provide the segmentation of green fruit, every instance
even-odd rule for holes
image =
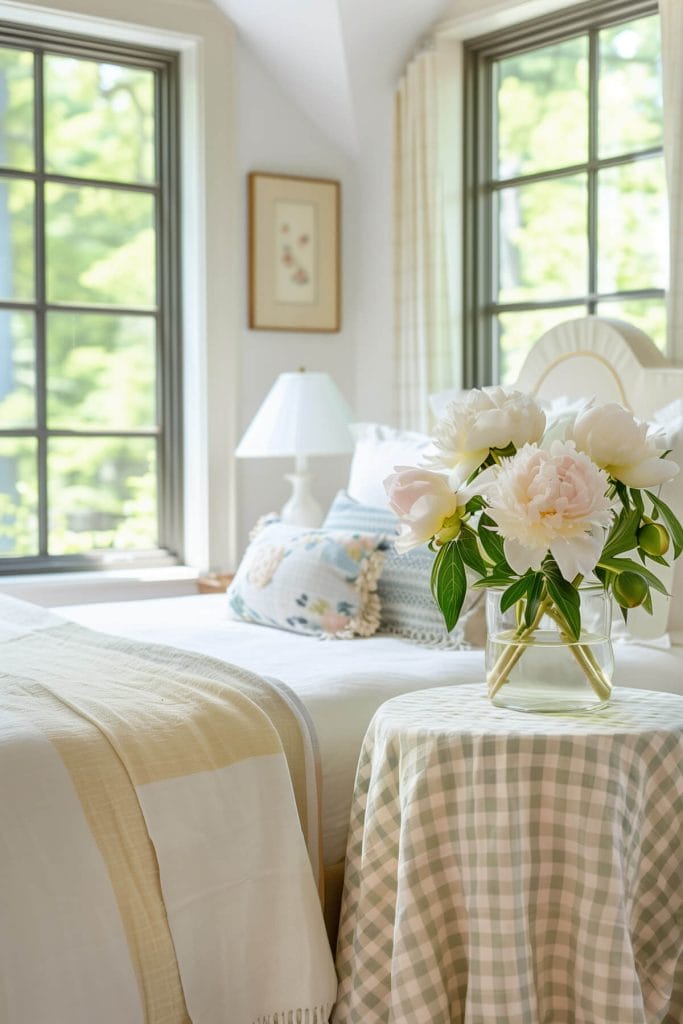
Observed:
[[[634,608],[640,606],[646,598],[648,591],[647,581],[637,573],[630,571],[624,571],[618,576],[613,585],[614,596],[620,606],[624,608]]]
[[[665,527],[658,523],[650,522],[644,524],[638,531],[637,536],[638,546],[643,553],[648,555],[661,556],[665,554],[669,547],[670,540],[669,535]]]

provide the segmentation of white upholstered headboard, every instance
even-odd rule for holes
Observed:
[[[669,365],[649,337],[628,323],[596,317],[585,317],[561,323],[542,336],[528,355],[515,386],[542,399],[595,397],[601,402],[616,401],[630,409],[637,418],[646,419],[676,400],[683,400],[683,367]],[[658,637],[666,628],[677,643],[683,643],[683,555],[672,569],[661,568],[657,573],[674,595],[669,607],[659,594],[653,596],[655,614],[651,617],[640,609],[631,613],[630,620],[637,635],[644,637]],[[681,467],[678,477],[664,487],[662,495],[681,518],[683,514],[683,453],[676,449],[673,454]]]
[[[566,396],[573,398],[596,396],[600,401],[616,401],[627,407],[639,418],[645,418],[677,398],[683,398],[683,368],[669,365],[649,337],[637,328],[622,321],[589,316],[565,322],[551,329],[534,345],[523,366],[516,385],[519,389],[545,399]]]

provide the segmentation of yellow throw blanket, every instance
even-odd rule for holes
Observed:
[[[6,1024],[181,1024],[287,1024],[291,1021],[327,1022],[337,987],[311,864],[319,867],[318,797],[315,752],[304,711],[290,692],[233,666],[162,647],[149,646],[93,632],[23,603],[0,597],[0,908],[0,1019]]]

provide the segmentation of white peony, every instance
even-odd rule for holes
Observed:
[[[430,457],[430,463],[450,470],[453,485],[463,481],[487,459],[490,449],[504,449],[511,444],[517,449],[525,444],[540,441],[545,427],[545,415],[536,400],[515,390],[497,386],[470,390],[463,399],[450,403],[435,429],[436,455]]]
[[[497,524],[504,541],[505,556],[516,573],[523,574],[530,568],[538,571],[547,552],[552,554],[564,578],[571,583],[577,575],[586,576],[593,570],[601,554],[604,538],[602,530],[612,522],[611,502],[606,496],[608,481],[607,474],[597,467],[586,454],[577,451],[573,443],[554,441],[548,450],[526,444],[511,458],[504,458],[494,472],[494,483],[487,489],[488,513]]]
[[[658,436],[649,432],[648,425],[637,421],[632,414],[616,403],[608,403],[603,405],[590,406],[579,414],[566,436],[575,442],[577,450],[584,452],[613,478],[631,487],[640,488],[657,486],[673,478],[678,472],[678,465],[661,457],[662,449],[658,443]]]

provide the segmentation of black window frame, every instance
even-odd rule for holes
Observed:
[[[0,308],[34,313],[35,319],[37,420],[35,426],[24,429],[0,429],[0,438],[25,436],[37,438],[39,508],[38,513],[39,553],[35,556],[0,557],[0,576],[30,573],[153,567],[177,564],[183,558],[183,458],[181,296],[179,55],[175,52],[0,21],[0,45],[34,53],[34,130],[35,166],[32,172],[0,167],[0,178],[23,179],[35,182],[35,296],[33,301],[0,301]],[[152,70],[155,80],[155,182],[134,184],[45,172],[43,145],[43,63],[45,54],[58,54]],[[46,288],[44,184],[51,182],[131,191],[155,195],[157,301],[153,311],[129,307],[47,302]],[[118,315],[153,315],[156,325],[156,426],[144,430],[60,430],[47,427],[46,317],[52,309],[80,312],[109,311]],[[158,547],[148,550],[101,549],[88,554],[49,555],[48,551],[47,442],[50,437],[107,437],[153,437],[156,441]]]
[[[597,289],[597,173],[601,169],[662,154],[662,145],[611,158],[599,158],[597,148],[597,40],[600,29],[659,13],[657,0],[593,0],[467,41],[465,47],[464,122],[463,173],[465,204],[463,231],[464,267],[463,290],[463,377],[466,387],[481,386],[497,382],[499,378],[498,351],[495,322],[498,313],[510,310],[520,311],[572,306],[577,308],[577,315],[595,313],[598,303],[610,297],[623,299],[664,298],[665,290],[653,288],[615,293],[600,293]],[[495,98],[493,84],[493,65],[498,60],[583,34],[588,35],[590,60],[588,157],[586,161],[574,165],[502,180],[494,177],[494,152]],[[584,295],[550,301],[497,303],[494,297],[495,278],[494,267],[495,244],[494,193],[504,187],[563,176],[572,173],[587,173],[588,184],[589,291]]]

